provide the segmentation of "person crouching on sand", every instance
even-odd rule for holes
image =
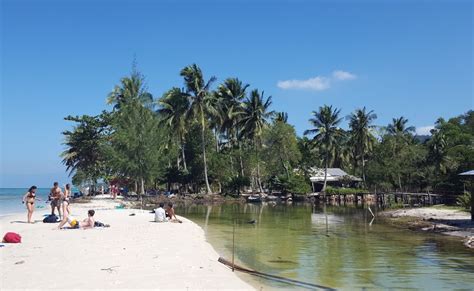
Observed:
[[[27,211],[28,211],[27,216],[27,222],[29,223],[33,223],[32,220],[32,215],[34,211],[35,207],[35,201],[36,199],[40,200],[40,199],[36,197],[36,193],[37,187],[35,186],[31,186],[28,191],[24,196],[23,199],[23,203],[26,203]]]
[[[88,217],[81,222],[80,222],[76,219],[70,215],[68,215],[65,220],[64,218],[57,228],[62,229],[65,224],[67,223],[69,224],[71,228],[84,228],[82,229],[94,228],[95,222],[94,218],[92,217],[96,214],[94,210],[89,210],[88,213]]]
[[[173,205],[170,201],[170,203],[168,203],[168,208],[166,212],[166,216],[168,217],[170,222],[173,222],[182,223],[182,221],[178,219],[177,218],[175,214],[174,207],[173,209]]]

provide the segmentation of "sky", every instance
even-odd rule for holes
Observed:
[[[325,104],[340,108],[344,117],[363,105],[378,115],[375,125],[386,125],[395,117],[404,116],[421,133],[427,133],[438,117],[449,118],[473,109],[473,5],[471,1],[201,1],[109,1],[49,1],[1,0],[1,76],[0,187],[50,186],[54,180],[63,184],[70,181],[59,156],[64,149],[62,132],[73,125],[63,120],[66,115],[96,114],[109,107],[105,103],[107,95],[123,76],[129,75],[134,58],[139,69],[146,77],[148,89],[157,97],[173,86],[183,86],[178,72],[187,65],[197,63],[207,77],[216,76],[219,82],[228,77],[237,77],[273,98],[273,110],[287,112],[299,135],[309,128],[310,113]]]

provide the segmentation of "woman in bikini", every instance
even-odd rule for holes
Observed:
[[[36,193],[37,187],[35,186],[31,186],[28,191],[24,196],[23,199],[23,203],[26,203],[27,211],[28,211],[27,218],[27,222],[29,223],[33,223],[32,220],[32,215],[35,207],[34,206],[36,198]]]
[[[64,214],[67,210],[68,215],[69,214],[71,213],[69,204],[70,206],[71,193],[71,189],[70,184],[66,184],[65,186],[64,193],[64,198],[62,204],[62,210]]]

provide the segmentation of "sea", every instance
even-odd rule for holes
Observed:
[[[24,212],[26,213],[26,206],[22,203],[22,199],[28,190],[28,188],[0,188],[0,216],[2,216],[14,214]],[[38,188],[36,194],[38,199],[35,204],[35,209],[40,209],[49,208],[48,195],[51,188]]]

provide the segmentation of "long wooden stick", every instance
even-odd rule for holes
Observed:
[[[336,290],[336,289],[329,287],[321,285],[314,284],[300,281],[283,277],[268,274],[257,271],[236,265],[232,262],[230,262],[225,259],[221,257],[219,257],[218,262],[219,262],[238,271],[253,275],[286,283],[298,285],[306,287],[323,289],[324,290]]]

